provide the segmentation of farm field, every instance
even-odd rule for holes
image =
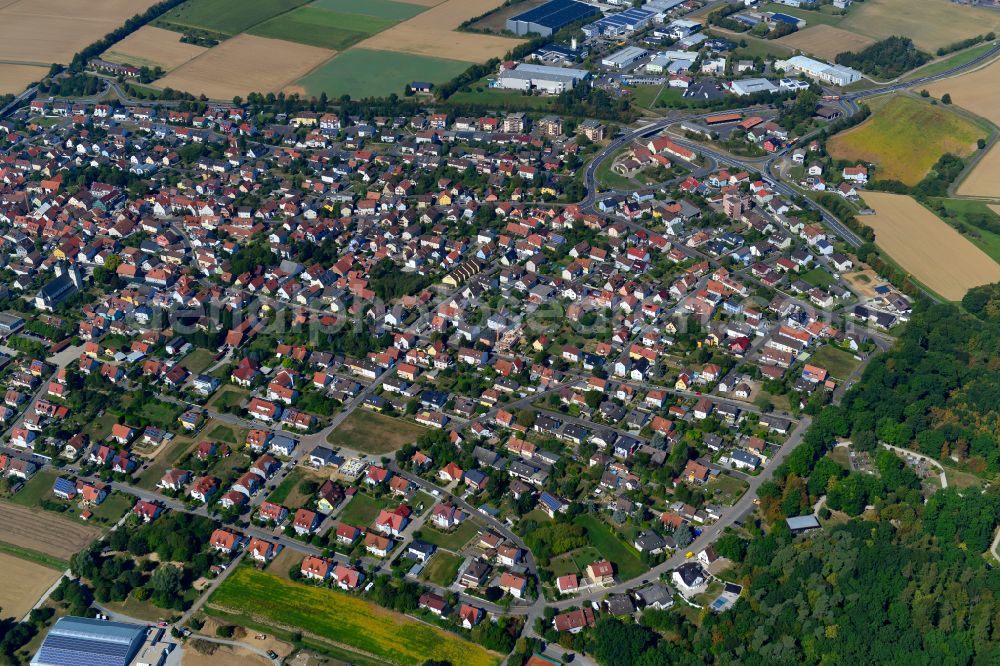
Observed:
[[[396,21],[403,21],[423,12],[426,8],[418,4],[392,0],[316,0],[307,7],[337,12],[366,15]]]
[[[836,55],[845,51],[859,51],[874,43],[874,39],[825,24],[811,24],[804,29],[778,39],[779,43],[802,51],[832,62]],[[798,12],[811,16],[818,12]]]
[[[341,12],[305,6],[283,14],[251,28],[249,34],[319,47],[342,51],[368,37],[396,24],[395,20],[367,15]]]
[[[939,98],[946,93],[950,95],[954,104],[985,118],[996,124],[1000,124],[1000,90],[996,85],[1000,72],[1000,58],[986,65],[957,77],[935,82],[927,86],[928,92],[933,96]]]
[[[578,525],[585,528],[590,542],[601,554],[605,558],[615,565],[617,579],[626,580],[637,577],[649,569],[633,550],[628,546],[605,524],[597,517],[582,513],[574,522]]]
[[[360,43],[360,47],[377,50],[383,50],[470,62],[483,62],[491,58],[502,56],[523,40],[496,36],[458,32],[454,30],[465,20],[481,15],[498,6],[500,0],[447,0],[424,12]]]
[[[168,29],[182,31],[186,28],[208,31],[223,37],[235,36],[262,22],[307,3],[309,0],[190,0],[171,10],[153,24]]]
[[[100,530],[92,526],[81,524],[54,514],[45,513],[40,516],[38,509],[20,506],[6,502],[0,502],[0,523],[6,527],[0,535],[0,539],[15,546],[37,551],[64,560],[68,560],[100,535]]]
[[[427,429],[422,426],[364,409],[358,409],[353,412],[334,430],[327,436],[327,443],[368,454],[379,455],[388,454],[414,441]]]
[[[29,611],[50,586],[60,578],[61,572],[6,553],[0,553],[0,568],[4,573],[4,585],[0,587],[0,608],[4,617],[19,619]]]
[[[438,82],[450,79],[468,68],[468,63],[438,58],[411,55],[382,50],[370,50],[355,47],[316,68],[288,87],[285,91],[317,95],[325,91],[331,97],[348,94],[357,99],[395,93],[401,95],[406,85],[416,80]]]
[[[331,50],[245,34],[241,34],[222,43],[183,65],[157,81],[157,85],[225,100],[255,92],[276,92],[335,55]]]
[[[866,192],[863,199],[877,214],[864,217],[864,222],[876,232],[876,243],[918,280],[945,298],[957,301],[972,287],[1000,280],[1000,266],[956,230],[908,196],[874,192]]]
[[[1000,142],[993,145],[959,184],[955,192],[962,196],[1000,198]]]
[[[983,226],[1000,223],[1000,207],[977,200],[949,198],[932,198],[931,205],[939,205],[945,210],[940,215],[945,221],[955,227],[975,245],[1000,264],[1000,235]]]
[[[950,153],[965,157],[976,151],[976,141],[986,135],[986,131],[971,121],[940,105],[936,106],[909,96],[898,95],[874,100],[872,104],[872,116],[859,125],[832,137],[827,145],[830,155],[837,159],[854,160],[878,164],[876,180],[898,180],[908,185],[916,185],[943,154]]]
[[[351,647],[369,655],[406,666],[417,666],[432,658],[470,666],[492,666],[500,662],[499,656],[447,632],[384,609],[357,597],[336,591],[285,581],[278,577],[247,567],[240,567],[209,597],[209,607],[249,617],[255,621],[276,624],[283,628],[300,627],[304,633]]]
[[[894,35],[907,35],[920,48],[929,52],[967,38],[997,30],[1000,26],[1000,12],[957,4],[944,0],[872,0],[868,2],[854,4],[839,27],[879,40]]]
[[[67,63],[76,52],[122,25],[129,18],[155,4],[156,0],[91,0],[84,2],[65,0],[20,0],[0,7],[0,59],[27,64],[35,63],[47,67],[54,62]],[[6,69],[9,65],[1,65],[0,70]]]
[[[181,42],[179,33],[150,25],[146,25],[113,46],[103,54],[102,58],[111,62],[136,66],[160,67],[169,72],[206,51],[204,47]]]
[[[45,66],[27,65],[11,65],[5,64],[0,66],[0,94],[19,93],[29,86],[29,84],[42,79],[48,74],[49,68]]]

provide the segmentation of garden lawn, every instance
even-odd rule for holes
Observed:
[[[231,408],[236,407],[247,397],[248,392],[244,389],[230,385],[226,385],[219,389],[207,406],[211,409],[218,412],[224,412]]]
[[[481,527],[474,519],[466,519],[455,529],[449,532],[442,532],[430,525],[426,525],[421,531],[421,538],[425,541],[454,552],[458,551],[476,536]]]
[[[413,443],[427,429],[422,426],[365,409],[356,409],[335,429],[327,436],[327,443],[372,455],[382,455],[391,453],[407,444]]]
[[[296,627],[306,633],[349,646],[404,666],[419,666],[432,658],[466,666],[493,666],[500,663],[499,656],[453,634],[384,609],[357,597],[333,590],[285,581],[278,577],[247,567],[239,567],[208,599],[208,606],[247,616],[256,621],[276,624],[283,628]]]
[[[185,356],[179,364],[184,367],[191,373],[196,375],[204,372],[213,363],[215,354],[209,350],[201,348],[196,348]]]
[[[817,266],[811,270],[801,275],[800,278],[806,282],[816,287],[829,287],[835,283],[833,276],[825,269]]]
[[[362,492],[358,492],[344,507],[338,517],[340,521],[354,526],[363,527],[370,525],[378,515],[379,511],[389,505],[387,499],[376,499]]]
[[[457,574],[463,560],[460,556],[451,554],[443,551],[438,551],[432,557],[422,572],[422,578],[432,583],[441,587],[448,587],[455,581]]]
[[[639,576],[649,569],[639,557],[636,551],[622,541],[608,526],[595,516],[587,514],[581,514],[574,520],[575,524],[584,527],[587,532],[587,536],[591,543],[601,554],[605,558],[615,565],[617,577],[622,581],[628,580]]]
[[[851,353],[830,345],[826,345],[819,348],[809,359],[809,363],[826,369],[833,378],[845,381],[861,363]]]

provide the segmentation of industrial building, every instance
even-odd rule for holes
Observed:
[[[845,86],[860,80],[862,76],[860,72],[851,68],[839,65],[831,65],[805,56],[800,55],[784,60],[775,61],[775,68],[784,70],[788,72],[799,72],[818,81],[838,86]]]
[[[558,94],[575,87],[577,83],[587,78],[590,74],[586,70],[556,67],[525,63],[521,63],[513,69],[503,70],[494,82],[494,87],[521,91],[537,90],[550,94]]]
[[[620,69],[628,67],[646,56],[648,52],[643,48],[632,46],[628,46],[614,53],[604,57],[601,64],[609,68]]]
[[[31,661],[31,666],[128,666],[143,644],[147,633],[146,626],[67,616],[58,619],[49,632],[38,651]]]
[[[622,12],[608,15],[581,29],[587,37],[602,36],[612,38],[628,35],[644,28],[651,22],[655,14],[643,9],[631,8]]]
[[[506,19],[506,29],[517,35],[538,34],[544,36],[549,36],[570,24],[600,14],[600,10],[596,6],[573,0],[551,0],[551,1],[527,11]]]
[[[732,93],[738,96],[746,96],[759,93],[774,93],[780,89],[765,78],[753,78],[747,79],[731,81],[727,86]]]

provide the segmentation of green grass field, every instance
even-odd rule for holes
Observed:
[[[992,48],[993,44],[982,44],[975,47],[951,54],[914,70],[903,78],[903,80],[935,75],[948,70],[965,64],[984,54]]]
[[[345,447],[352,450],[375,455],[388,454],[416,440],[426,429],[418,424],[387,416],[365,409],[358,409],[353,412],[334,430],[327,436],[327,441],[330,445]]]
[[[454,552],[458,551],[476,536],[482,527],[472,519],[466,519],[455,529],[449,532],[442,532],[427,523],[421,531],[421,538],[425,541]]]
[[[560,576],[568,574],[576,574],[583,575],[587,565],[602,559],[602,555],[596,548],[590,547],[584,547],[570,552],[552,559],[548,568],[552,571],[555,576]]]
[[[367,15],[338,12],[306,6],[285,13],[253,27],[248,32],[255,35],[341,51],[371,36],[396,24],[396,20]]]
[[[411,18],[429,8],[425,6],[404,2],[396,2],[392,0],[315,0],[308,7],[337,12],[367,15],[399,22]]]
[[[69,568],[69,562],[61,559],[41,552],[7,543],[0,541],[0,553],[5,553],[59,571],[64,571]]]
[[[366,49],[351,49],[318,67],[297,82],[310,95],[319,95],[322,91],[333,97],[348,94],[357,99],[394,94],[402,95],[406,85],[414,81],[440,82],[453,78],[467,69],[469,64],[461,61]]]
[[[421,574],[421,578],[441,587],[448,587],[455,581],[459,568],[463,560],[462,557],[441,551],[439,551],[434,554]]]
[[[185,356],[179,364],[186,368],[190,373],[199,374],[205,371],[214,361],[214,353],[209,350],[201,348],[197,348]]]
[[[837,159],[877,163],[876,180],[898,180],[908,185],[914,185],[924,177],[936,161],[946,152],[966,157],[976,151],[976,140],[986,136],[986,130],[942,105],[933,105],[926,101],[905,95],[877,98],[872,103],[872,116],[861,124],[830,139],[827,144],[830,155]]]
[[[829,287],[835,283],[833,276],[826,270],[820,267],[817,267],[799,276],[804,281],[814,286],[821,287]]]
[[[226,385],[219,389],[209,402],[207,406],[211,409],[220,412],[236,407],[247,397],[248,393],[245,389],[230,385]]]
[[[369,495],[359,491],[347,504],[337,517],[340,521],[354,526],[363,527],[370,525],[378,515],[379,511],[389,505],[388,499],[376,499]]]
[[[826,369],[830,375],[836,379],[846,380],[860,363],[851,353],[826,344],[817,350],[810,358],[808,362]]]
[[[466,666],[494,666],[500,662],[499,656],[453,634],[384,609],[357,597],[337,591],[285,581],[278,577],[247,567],[240,567],[209,597],[209,606],[249,617],[260,622],[276,624],[283,628],[298,627],[305,633],[352,647],[404,666],[419,666],[432,658]]]
[[[495,105],[499,108],[506,107],[531,110],[548,110],[556,100],[554,96],[526,95],[518,91],[493,88],[489,88],[487,81],[480,81],[470,86],[470,90],[457,92],[446,101],[450,105],[477,104]]]
[[[643,563],[634,549],[623,541],[612,531],[610,527],[595,516],[587,514],[581,514],[574,520],[575,524],[584,527],[587,532],[587,536],[591,543],[604,557],[615,565],[617,578],[622,581],[634,578],[647,571],[648,567]]]
[[[269,19],[307,3],[309,0],[189,0],[164,15],[156,24],[164,28],[175,29],[193,28],[217,33],[223,36],[233,36]]]

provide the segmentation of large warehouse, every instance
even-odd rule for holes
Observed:
[[[524,35],[535,33],[544,36],[549,36],[566,26],[589,17],[600,14],[600,10],[595,6],[573,0],[551,0],[549,2],[507,19],[506,24],[506,29],[518,35]]]
[[[574,88],[577,83],[587,78],[590,74],[586,70],[546,66],[534,64],[522,63],[511,69],[503,70],[496,80],[494,87],[526,91],[535,90],[551,94],[558,94],[567,90]]]
[[[589,25],[583,27],[582,30],[587,37],[601,36],[612,38],[630,34],[643,28],[650,23],[655,16],[654,12],[636,8],[631,8],[622,12],[608,15]]]
[[[846,86],[861,79],[861,73],[849,67],[822,62],[802,55],[798,55],[788,59],[776,61],[774,65],[776,69],[782,69],[789,72],[800,72],[813,79],[836,86]]]
[[[31,666],[127,666],[144,643],[147,630],[145,626],[77,617],[62,617],[54,624],[31,662]]]

